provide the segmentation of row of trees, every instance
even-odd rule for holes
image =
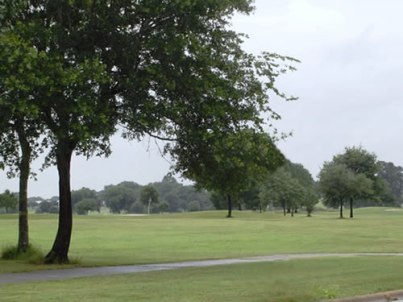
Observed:
[[[319,200],[319,195],[317,191],[316,184],[309,171],[300,164],[293,163],[286,160],[283,165],[271,173],[267,175],[259,181],[255,180],[246,190],[240,192],[235,198],[238,209],[247,209],[263,211],[269,208],[281,208],[285,214],[290,213],[292,217],[297,210],[305,209],[309,217]],[[228,207],[224,196],[218,192],[214,192],[211,198],[216,209],[224,209]]]
[[[249,173],[264,174],[265,169],[274,169],[281,161],[281,156],[268,135],[262,131],[264,122],[260,114],[265,111],[271,119],[279,118],[269,107],[269,92],[285,98],[275,87],[276,77],[294,68],[288,64],[294,59],[267,53],[257,56],[245,52],[241,47],[243,36],[229,29],[229,23],[234,13],[248,14],[254,9],[250,0],[203,1],[140,1],[17,0],[0,2],[0,109],[2,116],[0,123],[0,152],[3,167],[10,167],[10,173],[18,174],[20,178],[18,251],[24,252],[29,245],[28,229],[27,192],[31,161],[43,153],[46,157],[45,165],[56,165],[59,173],[59,224],[53,245],[45,259],[47,263],[67,263],[72,231],[72,198],[70,188],[70,165],[73,154],[82,154],[88,156],[110,154],[109,139],[119,129],[124,129],[123,138],[138,139],[148,136],[168,142],[163,150],[174,159],[174,170],[197,182],[201,187],[220,190],[230,197],[233,191],[243,188]],[[257,160],[244,154],[255,147],[264,152]],[[245,177],[234,177],[240,171]],[[223,170],[216,174],[217,167]]]

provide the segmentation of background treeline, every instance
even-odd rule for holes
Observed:
[[[127,181],[114,185],[106,185],[102,191],[97,191],[87,188],[72,191],[72,202],[74,212],[81,215],[87,214],[91,211],[101,211],[102,207],[106,208],[112,213],[147,213],[180,212],[227,209],[227,199],[223,194],[201,190],[196,190],[194,186],[181,184],[172,175],[166,175],[160,182],[156,182],[143,186],[134,182]],[[292,216],[296,211],[305,210],[309,216],[318,202],[324,207],[335,208],[340,206],[339,202],[326,197],[324,190],[320,188],[320,178],[317,182],[303,165],[286,161],[284,165],[269,175],[264,181],[252,183],[248,189],[234,197],[234,207],[239,210],[249,210],[264,211],[268,209],[278,209]],[[403,202],[403,167],[397,166],[391,162],[375,161],[376,188],[372,194],[365,194],[354,200],[354,207],[379,206],[385,206],[400,207]],[[29,207],[37,213],[59,213],[59,198],[55,196],[49,199],[34,197],[29,197]],[[6,190],[0,197],[0,213],[17,213],[18,194]],[[358,148],[348,149],[360,154],[366,151]],[[321,171],[322,175],[328,170],[328,162]],[[341,174],[348,186],[349,179]],[[358,185],[353,183],[354,179],[350,179],[352,187]],[[331,175],[333,184],[338,180]],[[334,158],[338,159],[342,155],[338,155]],[[338,184],[339,190],[342,185]],[[365,159],[360,161],[366,163]],[[372,161],[376,158],[372,156]]]
[[[108,208],[111,213],[147,213],[149,200],[148,195],[151,189],[156,191],[156,198],[152,198],[150,209],[150,213],[171,212],[198,211],[215,209],[210,199],[210,193],[204,190],[197,191],[193,186],[180,184],[174,177],[167,175],[159,182],[152,183],[145,186],[129,181],[125,181],[115,185],[106,185],[102,191],[97,191],[87,188],[72,191],[72,203],[74,212],[78,214],[86,214],[90,211],[100,211],[102,207]],[[58,197],[56,196],[46,200],[40,197],[29,197],[29,207],[34,208],[37,213],[58,213]]]

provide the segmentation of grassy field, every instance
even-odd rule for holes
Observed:
[[[369,208],[356,211],[356,219],[338,219],[336,212],[320,212],[310,219],[303,214],[293,217],[284,217],[279,213],[235,212],[235,218],[225,219],[225,212],[207,212],[197,213],[156,215],[145,217],[107,215],[100,216],[74,217],[74,226],[70,256],[80,260],[83,266],[154,263],[202,259],[211,259],[289,253],[318,252],[403,252],[403,210]],[[30,215],[30,229],[31,241],[45,252],[51,247],[56,231],[57,217],[53,215]],[[0,215],[0,247],[15,244],[17,235],[17,216]],[[16,263],[10,264],[0,260],[0,272],[27,270],[36,268]]]
[[[84,217],[74,216],[74,229],[70,256],[80,260],[80,265],[87,266],[151,263],[264,255],[284,253],[323,252],[403,252],[403,211],[398,209],[368,208],[357,210],[355,219],[337,219],[337,212],[317,212],[312,219],[300,214],[293,218],[274,213],[235,212],[235,218],[225,219],[225,212],[213,212],[155,215],[147,217],[100,215]],[[59,282],[48,282],[0,286],[1,301],[39,301],[248,301],[307,301],[403,288],[403,259],[392,257],[361,257],[344,259],[319,259],[272,263],[247,264],[117,276],[112,277],[92,278]],[[56,231],[57,217],[52,215],[30,215],[30,231],[32,243],[46,251],[51,245]],[[15,215],[0,215],[0,247],[15,244],[17,231],[17,220]],[[29,265],[15,261],[0,261],[0,273],[40,269],[45,266]]]
[[[303,260],[284,262],[241,264],[204,268],[184,269],[173,271],[169,271],[91,278],[0,286],[1,301],[81,301],[119,301],[192,302],[221,301],[274,302],[307,302],[395,289],[403,287],[403,261],[390,257],[385,258],[373,257],[361,257],[357,258],[342,258]]]

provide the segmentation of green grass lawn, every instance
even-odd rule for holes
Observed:
[[[197,268],[114,276],[76,279],[70,280],[9,285],[0,286],[1,301],[112,301],[199,302],[214,301],[280,302],[291,301],[300,302],[319,301],[325,299],[390,290],[403,287],[403,261],[396,257],[359,257],[355,258],[329,258],[266,263],[240,264],[202,268]]]
[[[276,213],[235,212],[232,219],[225,218],[225,212],[202,212],[196,213],[155,215],[144,217],[109,215],[75,216],[70,257],[80,259],[81,265],[86,266],[153,263],[191,260],[198,259],[212,259],[275,254],[280,253],[325,252],[403,252],[403,211],[381,208],[357,209],[355,219],[337,219],[337,212],[318,212],[310,219],[302,213],[293,218]],[[30,230],[31,242],[45,252],[50,248],[56,232],[57,215],[30,215]],[[0,247],[15,244],[17,236],[17,215],[0,215]],[[0,272],[31,270],[39,267],[16,262],[0,261]]]
[[[337,219],[338,212],[317,212],[311,219],[300,213],[294,218],[277,213],[234,212],[235,218],[225,219],[225,212],[210,212],[155,215],[143,217],[111,215],[75,216],[70,257],[79,259],[82,266],[155,263],[201,259],[211,259],[289,253],[320,252],[403,252],[403,211],[399,209],[368,208],[357,210],[355,219]],[[0,286],[1,301],[183,301],[317,301],[323,299],[403,288],[403,259],[396,257],[356,257],[352,258],[329,258],[270,263],[259,263],[189,269],[94,278]],[[53,242],[57,225],[57,215],[30,215],[30,234],[32,243],[46,252]],[[15,245],[17,236],[17,215],[0,215],[0,247]],[[48,267],[15,261],[0,261],[0,273],[35,270]]]

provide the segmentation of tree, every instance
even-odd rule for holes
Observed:
[[[159,202],[159,197],[157,192],[153,186],[152,185],[148,185],[144,187],[143,187],[140,194],[140,202],[147,206],[147,214],[150,214],[151,203],[157,205]]]
[[[396,166],[391,162],[378,161],[378,172],[377,176],[385,182],[387,187],[385,190],[386,192],[390,193],[391,197],[389,199],[389,204],[392,205],[399,206],[403,201],[403,167],[399,166]]]
[[[75,209],[78,215],[87,215],[89,211],[100,211],[100,209],[98,201],[96,199],[86,198],[81,200],[75,204]]]
[[[266,207],[269,200],[274,206],[279,206],[283,209],[283,213],[285,217],[288,209],[292,217],[296,209],[301,206],[302,201],[304,196],[304,189],[297,179],[293,177],[284,165],[272,174],[268,176],[264,183],[263,183],[260,196],[262,204]]]
[[[305,207],[308,215],[310,217],[315,205],[318,201],[318,197],[316,193],[315,183],[309,171],[302,165],[286,160],[284,165],[268,176],[264,181],[260,183],[259,201],[262,207],[266,207],[270,201],[273,205],[282,207],[285,216],[288,211],[292,215],[299,207]]]
[[[71,193],[72,206],[75,207],[80,201],[85,200],[92,200],[96,202],[98,206],[94,207],[99,211],[101,205],[100,204],[98,197],[97,192],[88,188],[82,187],[84,188],[82,188],[78,190],[73,190]]]
[[[6,191],[2,194],[0,194],[0,208],[4,208],[6,213],[8,213],[13,210],[16,210],[18,202],[18,200],[15,195],[8,190],[4,190]]]
[[[356,174],[348,168],[345,164],[338,163],[334,162],[325,163],[319,174],[319,187],[325,199],[325,204],[333,207],[338,206],[340,207],[340,218],[343,218],[343,207],[345,202],[349,201],[350,205],[350,218],[353,218],[353,201],[358,198],[370,196],[372,192],[372,181],[363,174],[361,173]]]
[[[36,158],[46,144],[46,140],[38,143],[39,136],[44,133],[42,121],[36,119],[38,115],[37,108],[29,103],[32,98],[31,91],[40,87],[43,79],[35,71],[38,67],[38,51],[24,41],[13,32],[13,27],[9,25],[2,28],[0,32],[0,109],[2,116],[0,123],[0,150],[1,166],[9,168],[8,177],[19,176],[19,224],[17,252],[25,252],[29,244],[28,219],[28,181],[30,174],[30,162]],[[15,5],[8,4],[3,9],[3,13],[13,15],[9,10],[21,8],[22,1],[16,1]],[[5,20],[0,18],[0,23]]]
[[[109,208],[112,213],[120,213],[123,211],[129,211],[138,198],[139,193],[141,188],[141,186],[136,183],[132,182],[123,182],[117,185],[113,185],[105,186],[104,190],[100,194],[102,199],[105,201],[105,205]]]
[[[336,155],[333,159],[333,162],[346,165],[346,167],[355,175],[350,178],[351,183],[350,194],[350,218],[353,218],[353,206],[354,200],[381,194],[381,192],[374,192],[375,188],[381,189],[381,187],[376,187],[377,172],[378,172],[377,158],[375,154],[369,152],[361,147],[346,147],[344,153]]]
[[[36,213],[48,213],[57,214],[59,211],[59,202],[56,200],[55,200],[49,199],[51,200],[46,200],[41,202],[37,208],[36,211]]]
[[[273,171],[282,164],[284,157],[275,146],[270,137],[264,133],[254,132],[251,128],[228,135],[220,136],[217,134],[212,135],[209,139],[202,142],[194,153],[185,155],[179,150],[176,158],[177,162],[176,167],[176,171],[182,171],[183,175],[188,178],[196,181],[197,186],[205,188],[219,193],[227,197],[228,213],[227,217],[232,217],[232,200],[233,196],[237,196],[251,186],[253,182],[266,176],[269,171]]]
[[[43,56],[38,74],[46,70],[46,85],[34,92],[34,102],[39,108],[40,118],[50,132],[49,137],[51,152],[49,157],[57,166],[60,178],[59,185],[60,204],[59,225],[54,243],[46,258],[47,262],[67,262],[72,228],[72,216],[70,186],[70,160],[74,152],[89,156],[109,153],[109,138],[118,122],[126,130],[124,137],[140,139],[146,135],[174,142],[165,148],[166,152],[178,156],[177,150],[181,149],[180,156],[193,152],[192,146],[206,135],[223,133],[227,130],[237,130],[242,125],[255,125],[258,129],[262,121],[259,112],[265,111],[276,117],[269,107],[267,94],[269,90],[284,97],[275,87],[275,78],[287,70],[294,69],[286,63],[290,58],[266,53],[259,57],[248,54],[241,49],[241,36],[227,28],[231,17],[236,12],[248,14],[253,8],[250,0],[205,1],[119,1],[112,4],[108,1],[52,1],[40,0],[33,2],[15,22],[18,34]]]
[[[349,196],[349,189],[350,187],[349,180],[352,176],[352,172],[348,170],[347,166],[343,164],[338,164],[330,162],[326,162],[323,166],[319,174],[319,188],[323,195],[325,204],[332,207],[340,206],[340,218],[343,218],[343,210],[344,204],[346,200]]]

